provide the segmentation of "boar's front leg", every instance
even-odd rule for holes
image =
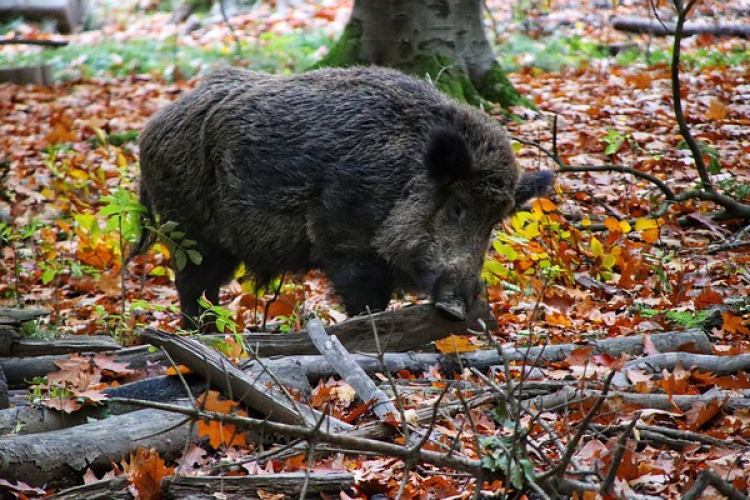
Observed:
[[[204,245],[199,245],[199,251],[202,257],[201,263],[196,265],[189,261],[181,271],[175,267],[175,282],[180,301],[182,316],[182,328],[186,330],[194,330],[200,326],[200,317],[203,311],[197,301],[204,293],[208,301],[215,305],[219,305],[219,292],[221,285],[229,281],[239,264],[239,260],[231,254],[215,247],[210,248]]]
[[[385,310],[390,300],[394,287],[394,281],[391,269],[385,261],[374,256],[366,256],[357,258],[344,258],[326,259],[323,269],[333,285],[336,294],[341,296],[345,309],[351,317],[366,311],[368,307],[372,312]]]

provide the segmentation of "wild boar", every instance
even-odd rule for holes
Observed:
[[[493,228],[519,205],[547,190],[554,179],[549,171],[521,175],[503,127],[480,110],[448,98],[426,82],[389,69],[364,67],[345,69],[325,69],[281,77],[236,69],[221,70],[208,77],[196,90],[155,113],[140,136],[141,202],[164,221],[176,221],[186,238],[195,240],[203,261],[174,271],[186,327],[200,314],[197,299],[204,293],[211,302],[218,303],[220,285],[228,281],[241,261],[260,284],[284,272],[324,271],[349,314],[385,309],[396,288],[430,293],[436,308],[452,318],[462,321],[481,291],[480,274]]]

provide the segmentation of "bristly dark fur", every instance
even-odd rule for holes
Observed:
[[[478,278],[493,226],[530,196],[538,195],[552,177],[534,176],[531,190],[521,181],[507,136],[497,123],[475,108],[449,99],[428,83],[386,68],[323,69],[298,75],[276,76],[233,69],[222,70],[208,77],[195,91],[156,113],[141,134],[142,199],[151,201],[161,221],[173,220],[196,243],[204,262],[176,271],[176,283],[185,315],[198,315],[197,299],[204,291],[210,301],[218,301],[219,285],[228,280],[241,260],[261,281],[283,273],[320,268],[325,272],[350,313],[385,308],[396,286],[429,292],[441,310],[459,320],[479,294]]]

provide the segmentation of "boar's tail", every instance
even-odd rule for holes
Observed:
[[[155,242],[156,238],[156,234],[150,228],[154,227],[156,222],[153,212],[151,202],[146,191],[142,186],[140,190],[140,196],[139,200],[141,205],[146,209],[140,216],[140,224],[141,234],[138,242],[135,247],[131,249],[123,264],[125,266],[137,255],[145,253]]]

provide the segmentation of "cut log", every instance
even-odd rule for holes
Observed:
[[[661,23],[659,20],[637,16],[612,16],[611,21],[612,25],[615,29],[628,32],[643,33],[651,34],[657,36],[671,36],[675,34],[675,20],[664,20]],[[685,22],[683,29],[683,36],[690,36],[704,34],[708,34],[719,37],[739,37],[746,38],[750,36],[750,24],[711,24],[703,22]]]
[[[718,376],[736,374],[741,372],[750,371],[750,354],[730,355],[725,356],[679,352],[675,353],[660,353],[632,360],[625,364],[612,380],[612,386],[623,388],[631,385],[626,373],[631,370],[638,370],[648,373],[659,373],[664,370],[673,371],[677,365],[681,365],[688,370],[694,369],[701,372],[714,374]]]
[[[334,473],[312,473],[306,476],[304,472],[299,473],[279,473],[267,475],[260,475],[233,477],[215,476],[170,476],[162,479],[162,491],[166,500],[183,500],[187,498],[194,500],[213,500],[217,498],[216,493],[220,491],[223,499],[242,500],[260,497],[252,496],[258,489],[271,493],[284,494],[291,498],[297,498],[302,489],[302,485],[307,481],[307,493],[328,492],[337,493],[354,482],[354,475],[348,472]]]
[[[48,433],[0,438],[0,478],[11,481],[21,481],[37,487],[63,487],[78,484],[84,471],[89,467],[98,474],[111,469],[110,461],[117,461],[138,447],[154,448],[167,460],[182,451],[187,441],[194,440],[196,436],[189,434],[190,425],[181,423],[186,421],[185,416],[159,410],[147,409],[71,428]]]
[[[365,316],[357,317],[326,328],[329,334],[337,336],[348,351],[376,352],[372,330],[372,320],[380,333],[384,349],[391,352],[403,352],[422,347],[451,334],[465,334],[468,329],[480,329],[480,318],[490,330],[497,327],[496,321],[488,312],[486,303],[478,301],[465,322],[450,321],[443,318],[431,304],[410,306],[399,310],[373,314],[372,318]],[[10,330],[3,334],[3,319],[7,318],[8,324],[20,326],[20,321],[36,318],[33,314],[47,314],[49,312],[14,309],[0,309],[0,368],[4,369],[9,387],[13,389],[27,387],[27,381],[45,375],[58,369],[54,362],[66,357],[49,355],[60,352],[115,350],[119,347],[114,341],[95,337],[82,337],[73,344],[48,342],[38,342],[34,340],[22,340]],[[314,355],[319,354],[305,331],[298,334],[262,334],[248,333],[243,335],[245,343],[263,357],[281,356]],[[147,363],[160,362],[166,365],[166,360],[162,352],[149,352],[146,346],[118,350],[116,360],[129,363],[132,369],[144,369]],[[19,353],[32,354],[39,344],[49,346],[44,355],[20,360],[8,357]],[[199,337],[205,339],[215,339],[218,335],[207,335]],[[292,378],[289,383],[294,386]]]
[[[72,33],[83,23],[85,11],[85,0],[1,0],[0,5],[0,19],[9,20],[20,16],[26,19],[33,20],[52,19],[56,21],[58,30],[62,33]]]
[[[63,429],[85,424],[91,419],[106,417],[106,406],[87,406],[71,414],[48,408],[41,405],[26,405],[0,410],[0,435],[21,435],[34,434]]]
[[[49,85],[53,83],[52,65],[43,64],[41,65],[36,65],[4,68],[0,68],[0,82],[10,82],[19,85]]]

